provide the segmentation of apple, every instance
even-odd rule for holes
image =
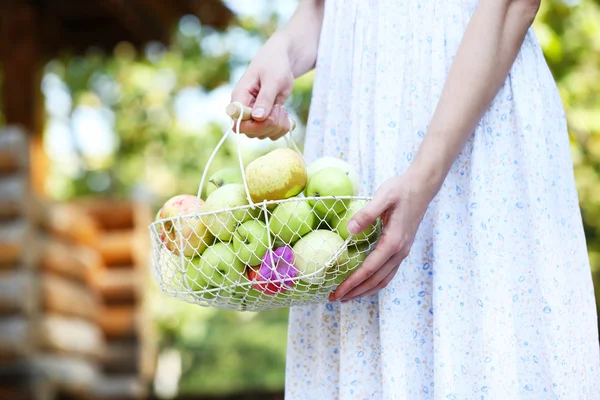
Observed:
[[[238,224],[240,224],[257,216],[260,212],[260,207],[252,208],[250,207],[238,209],[234,211],[224,210],[226,209],[245,206],[249,204],[246,196],[246,192],[243,184],[236,183],[232,183],[221,187],[212,192],[206,199],[204,207],[204,212],[212,212],[209,214],[202,215],[202,220],[210,232],[217,238],[222,241],[227,242],[231,240]]]
[[[317,229],[300,238],[293,247],[294,259],[294,264],[300,275],[302,280],[310,284],[320,285],[324,282],[327,269],[332,268],[337,268],[347,262],[348,256],[348,250],[344,245],[344,241],[337,233],[327,230],[321,229]],[[337,257],[333,258],[337,253]]]
[[[340,169],[335,167],[326,167],[315,173],[308,182],[305,195],[310,198],[314,197],[318,198],[308,200],[322,219],[326,217],[331,210],[337,213],[344,211],[349,203],[349,199],[318,199],[319,197],[336,196],[353,196],[354,190],[351,181],[347,174]]]
[[[260,294],[253,288],[248,284],[236,284],[224,289],[219,291],[218,294],[220,298],[219,303],[227,302],[229,306],[230,305],[239,305],[243,307],[256,300]],[[244,277],[244,282],[249,282],[248,277]]]
[[[307,174],[304,162],[300,154],[293,150],[288,148],[278,148],[254,160],[248,164],[245,170],[246,179],[251,198],[255,202],[261,202],[265,200],[278,200],[290,198],[296,196],[305,188],[307,181]]]
[[[208,182],[206,186],[206,196],[208,197],[212,192],[221,187],[228,184],[235,183],[243,183],[242,176],[240,168],[230,167],[232,168],[224,168],[217,171],[210,176]]]
[[[298,239],[316,228],[318,219],[308,201],[288,201],[280,204],[272,211],[269,221],[269,229],[274,236],[286,244],[294,244]]]
[[[273,295],[286,292],[294,283],[292,279],[296,276],[298,272],[294,265],[294,254],[292,248],[288,246],[284,246],[268,252],[263,256],[262,263],[257,267],[248,268],[248,278],[252,283],[252,287],[262,293]]]
[[[294,290],[288,292],[284,294],[280,294],[279,296],[284,296],[298,302],[306,302],[312,300],[312,298],[319,294],[323,291],[323,287],[319,285],[307,285],[302,283],[304,282],[300,281],[294,286]]]
[[[222,286],[229,287],[234,284],[243,283],[245,276],[245,265],[237,258],[232,246],[230,243],[216,242],[205,250],[198,264],[198,268],[204,275],[209,285],[216,287]]]
[[[260,263],[262,258],[269,248],[269,239],[270,233],[265,223],[259,220],[250,219],[244,222],[238,226],[234,234],[232,241],[233,248],[239,260],[248,265],[256,265]]]
[[[196,196],[189,194],[181,194],[168,199],[159,210],[155,218],[159,221],[166,219],[165,221],[159,222],[159,227],[157,232],[161,241],[167,249],[176,255],[182,254],[186,257],[191,257],[202,254],[208,246],[212,243],[214,238],[212,233],[207,228],[202,219],[193,215],[198,210],[202,213],[205,209],[206,205],[204,201]],[[186,216],[185,218],[177,219],[178,216]]]
[[[351,164],[344,160],[343,159],[329,156],[325,156],[317,159],[308,165],[307,170],[307,180],[310,181],[311,177],[317,172],[325,168],[330,167],[336,167],[340,169],[347,174],[352,183],[353,189],[353,195],[358,195],[360,191],[360,180],[357,171],[353,168]]]
[[[200,265],[201,257],[195,257],[185,261],[185,273],[184,277],[186,285],[193,291],[200,291],[213,288],[216,286],[210,285],[205,272],[203,272]]]
[[[347,208],[338,214],[333,214],[331,221],[331,228],[345,240],[351,235],[347,228],[348,222],[367,204],[367,200],[352,200],[349,204]],[[369,226],[359,233],[352,237],[351,241],[355,243],[370,243],[374,241],[378,232],[379,217]]]
[[[333,276],[333,285],[339,285],[353,273],[364,261],[367,258],[369,246],[367,245],[352,244],[348,246],[348,259],[345,264],[340,266],[339,270],[335,271],[331,271]]]

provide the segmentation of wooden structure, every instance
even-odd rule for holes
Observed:
[[[101,0],[1,0],[0,5],[0,62],[2,70],[4,115],[8,124],[20,125],[31,134],[32,170],[32,187],[36,194],[44,194],[45,171],[47,167],[42,149],[43,109],[40,89],[43,63],[62,53],[80,54],[93,47],[110,52],[118,42],[127,41],[138,47],[152,41],[158,41],[167,44],[177,21],[182,16],[188,14],[196,15],[203,24],[219,29],[226,27],[233,19],[233,13],[218,0],[131,0],[123,1]]]
[[[150,242],[147,228],[152,218],[150,207],[144,204],[103,199],[87,199],[64,203],[55,203],[37,198],[29,192],[27,180],[27,135],[20,129],[11,128],[0,132],[0,399],[54,399],[57,394],[69,394],[72,398],[107,399],[135,399],[148,398],[155,370],[156,354],[156,338],[144,311],[144,288],[148,287]]]
[[[154,376],[157,353],[156,338],[145,308],[144,288],[149,287],[150,239],[147,228],[152,220],[151,208],[146,204],[135,202],[106,199],[82,199],[68,205],[91,220],[97,234],[92,237],[89,244],[100,256],[101,262],[90,278],[91,284],[100,299],[99,324],[106,346],[100,361],[101,374],[94,390],[94,398],[105,399],[143,398],[147,396]]]
[[[91,392],[98,379],[98,360],[104,351],[104,341],[99,323],[100,300],[90,283],[90,273],[101,260],[99,255],[90,247],[73,240],[71,228],[58,219],[45,217],[54,213],[50,210],[45,211],[29,192],[27,168],[27,136],[22,130],[11,128],[0,132],[0,205],[1,213],[0,236],[0,398],[52,399],[54,394],[65,393],[79,397]]]

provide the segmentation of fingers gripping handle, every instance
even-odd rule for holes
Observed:
[[[247,106],[241,105],[242,110],[240,113],[240,108],[239,103],[231,103],[226,107],[226,111],[227,115],[234,119],[238,119],[241,112],[242,116],[242,120],[246,121],[252,119],[252,109]],[[289,131],[293,131],[295,129],[296,125],[295,121],[290,117],[289,119],[290,127]]]
[[[229,104],[226,108],[226,114],[233,119],[238,121],[236,133],[239,134],[239,129],[240,115],[242,120],[248,120],[252,119],[252,110],[249,106],[245,106],[238,102],[234,102]],[[289,118],[290,130],[289,128],[290,135],[284,136],[286,143],[298,153],[302,156],[302,152],[298,148],[295,142],[290,137],[291,133],[296,127],[296,123],[290,116]]]

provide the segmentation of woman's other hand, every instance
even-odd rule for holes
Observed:
[[[240,131],[249,137],[254,138],[276,140],[285,135],[291,128],[288,114],[283,104],[292,92],[294,81],[294,77],[288,55],[288,46],[285,34],[277,33],[271,37],[254,58],[249,66],[235,87],[232,93],[231,101],[240,103],[252,108],[252,119],[241,121],[240,126]]]
[[[330,295],[330,301],[340,300],[344,302],[372,294],[387,286],[394,276],[403,260],[409,255],[416,233],[429,204],[437,190],[421,179],[413,177],[408,173],[401,176],[392,178],[384,182],[378,189],[370,202],[362,209],[354,217],[348,224],[348,230],[355,235],[370,226],[377,218],[381,217],[384,227],[382,234],[373,252],[369,254],[361,266],[344,281],[338,287],[335,292]]]

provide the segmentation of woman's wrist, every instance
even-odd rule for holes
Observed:
[[[290,65],[295,78],[305,74],[315,67],[322,24],[323,22],[324,4],[323,0],[303,0],[294,15],[287,24],[274,34],[275,40],[281,40],[287,50],[287,54]]]
[[[434,133],[430,133],[425,138],[418,152],[406,173],[413,182],[418,185],[421,190],[430,202],[436,196],[448,174],[455,157],[452,156],[453,152],[444,146],[444,142],[442,136],[434,137]]]

